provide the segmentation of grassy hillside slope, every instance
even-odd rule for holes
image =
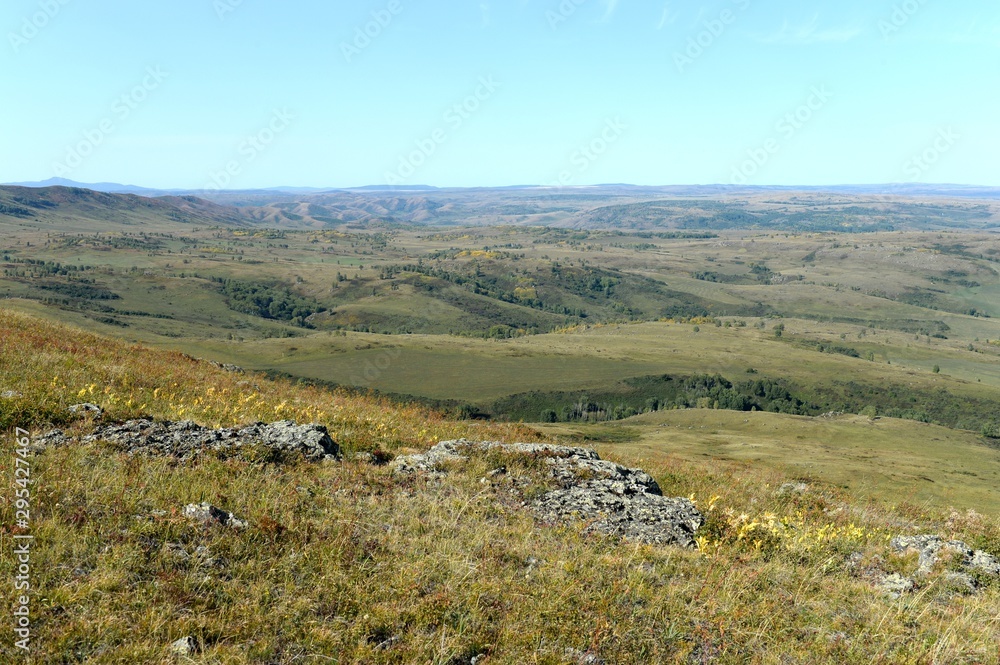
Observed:
[[[978,513],[865,503],[846,490],[815,481],[801,493],[775,491],[792,476],[749,462],[702,459],[599,444],[605,457],[648,469],[668,495],[693,495],[707,518],[697,551],[637,545],[582,534],[582,526],[544,527],[486,480],[497,460],[478,458],[452,466],[444,479],[402,478],[353,456],[356,451],[381,451],[388,456],[424,448],[442,438],[539,439],[540,435],[520,425],[450,422],[428,410],[224,371],[178,353],[152,350],[0,309],[0,393],[0,428],[9,442],[15,425],[39,433],[54,424],[80,434],[93,427],[86,416],[69,416],[65,407],[82,400],[99,403],[110,421],[142,414],[214,425],[283,418],[325,423],[345,450],[344,462],[329,465],[206,458],[184,465],[157,458],[131,458],[97,443],[52,448],[32,458],[33,662],[169,662],[168,644],[189,635],[199,644],[193,662],[210,663],[550,663],[605,663],[697,662],[900,663],[996,661],[999,638],[1000,585],[990,584],[972,596],[954,590],[938,568],[915,593],[892,600],[873,584],[869,570],[913,572],[916,557],[892,553],[886,545],[892,534],[934,532],[1000,553],[1000,524]],[[246,530],[204,528],[180,516],[180,506],[208,500],[250,521]],[[14,577],[11,536],[19,532],[9,491],[0,507],[0,576],[7,586]],[[15,462],[10,452],[0,458],[0,474],[11,479]],[[7,640],[0,647],[5,662],[19,657]],[[510,474],[533,472],[510,463]]]
[[[1000,374],[995,345],[980,344],[982,351],[969,351],[939,340],[857,326],[784,319],[781,338],[775,335],[776,320],[740,327],[655,322],[571,328],[563,332],[505,340],[486,340],[430,335],[315,334],[293,339],[272,339],[249,342],[201,341],[190,344],[191,352],[259,369],[275,369],[295,375],[397,393],[473,402],[498,415],[528,420],[538,420],[540,410],[552,407],[558,411],[565,402],[619,390],[622,379],[662,374],[681,376],[718,373],[734,382],[761,379],[785,381],[801,399],[816,406],[809,414],[840,410],[857,413],[871,405],[879,414],[902,415],[976,431],[998,416],[995,407]],[[639,405],[663,393],[642,393]],[[561,391],[566,395],[534,394]]]
[[[765,412],[747,413],[707,409],[686,409],[643,414],[617,423],[592,425],[572,423],[538,425],[547,435],[598,440],[605,438],[620,441],[614,447],[615,453],[652,460],[675,456],[694,463],[710,461],[733,462],[771,469],[805,481],[822,483],[848,490],[853,496],[891,506],[909,504],[933,511],[949,507],[1000,516],[1000,447],[987,444],[982,437],[974,434],[907,420],[850,415],[810,417]]]

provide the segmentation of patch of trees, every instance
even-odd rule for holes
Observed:
[[[32,211],[23,207],[10,205],[2,203],[0,203],[0,215],[3,215],[21,218],[32,216]]]
[[[843,382],[823,382],[806,388],[799,388],[796,392],[805,400],[821,405],[824,411],[840,411],[850,413],[859,413],[866,408],[873,408],[879,415],[931,423],[957,429],[979,431],[995,419],[996,401],[986,399],[954,394],[945,389],[920,389],[898,384],[870,385],[853,381]]]
[[[105,288],[100,287],[90,283],[79,281],[70,281],[68,282],[41,282],[33,284],[37,288],[44,290],[53,292],[71,299],[92,300],[115,300],[120,299],[119,295]]]
[[[112,317],[99,316],[89,317],[100,323],[107,325],[112,325],[125,328],[126,327],[130,327],[128,323]]]
[[[88,265],[71,264],[33,259],[22,259],[11,257],[8,253],[3,256],[3,261],[15,265],[26,266],[21,269],[4,269],[4,275],[18,277],[37,277],[50,275],[55,276],[67,276],[71,273],[77,273],[95,269]]]
[[[931,292],[910,288],[896,298],[900,302],[929,309],[942,309],[935,295]]]
[[[768,283],[771,281],[775,274],[769,267],[761,263],[750,263],[750,274],[758,283]]]
[[[421,261],[415,264],[383,266],[378,276],[384,280],[404,279],[415,288],[436,296],[471,314],[491,319],[490,324],[504,324],[476,331],[479,336],[506,337],[545,331],[583,321],[618,321],[653,320],[663,318],[682,319],[727,314],[741,316],[766,316],[771,309],[759,303],[752,306],[727,306],[690,294],[669,289],[662,282],[619,270],[565,264],[555,261],[544,269],[522,270],[492,263],[474,261],[457,266],[430,265]],[[487,313],[477,311],[484,306],[482,299],[462,299],[456,293],[457,289],[446,289],[450,283],[470,293],[495,301],[566,317],[556,321],[551,318],[525,317],[508,308]]]
[[[267,319],[285,321],[301,327],[312,327],[306,319],[313,314],[327,311],[324,307],[314,300],[299,296],[283,286],[279,285],[220,278],[212,278],[216,283],[220,284],[222,292],[226,297],[228,306],[235,311]]]
[[[513,395],[496,400],[486,410],[496,419],[532,422],[597,422],[617,420],[648,412],[681,408],[709,408],[742,411],[763,411],[812,416],[830,412],[840,412],[900,418],[978,432],[990,440],[1000,440],[1000,424],[996,419],[996,403],[986,399],[953,394],[944,389],[917,389],[899,384],[870,385],[852,381],[844,382],[830,381],[808,386],[799,385],[786,380],[762,377],[743,381],[731,381],[719,375],[704,374],[685,377],[658,375],[632,378],[619,383],[587,391],[533,392]]]
[[[765,284],[770,283],[776,274],[769,267],[764,264],[751,263],[748,274],[738,275],[721,273],[714,271],[702,271],[691,273],[692,278],[702,281],[731,284],[745,284],[760,283]]]
[[[860,352],[854,348],[837,344],[827,342],[805,341],[804,345],[808,346],[817,350],[822,353],[838,354],[854,358],[861,358]]]
[[[958,243],[947,244],[943,243],[933,243],[930,248],[944,254],[948,254],[970,259],[979,259],[994,262],[1000,262],[1000,258],[996,256],[994,251],[987,250],[983,253],[977,254],[971,251],[969,246]]]
[[[891,231],[895,229],[894,225],[887,221],[873,219],[869,213],[862,209],[846,208],[842,210],[812,210],[805,212],[761,211],[729,210],[721,209],[713,214],[691,214],[680,218],[678,225],[682,228],[710,229],[719,230],[738,228],[751,228],[770,229],[791,232],[864,232]]]
[[[11,196],[10,199],[14,202],[33,208],[40,209],[46,209],[57,208],[59,204],[41,199],[35,199],[25,196]]]
[[[411,264],[402,266],[390,266],[383,268],[380,276],[386,279],[392,278],[403,272],[415,273],[441,280],[460,286],[473,293],[504,302],[515,304],[543,311],[578,318],[587,318],[587,312],[580,308],[567,307],[557,303],[547,303],[538,297],[526,297],[515,293],[516,286],[503,277],[483,273],[477,264],[469,274],[429,266],[422,264]],[[427,291],[433,290],[433,285],[422,285]]]
[[[733,275],[711,271],[703,271],[691,273],[692,278],[703,281],[718,283],[737,284],[748,284],[753,282],[745,275]]]
[[[634,378],[603,390],[594,390],[586,392],[534,392],[510,396],[496,401],[487,410],[495,417],[506,419],[551,422],[596,422],[617,420],[652,411],[682,408],[711,408],[741,411],[755,410],[799,414],[820,412],[818,406],[807,404],[793,395],[788,385],[782,380],[762,378],[733,383],[722,376],[705,374],[686,377],[659,375]]]
[[[90,240],[92,244],[100,244],[113,249],[132,249],[149,250],[162,249],[165,244],[161,241],[156,239],[125,236],[115,236],[113,237],[103,237]]]
[[[969,288],[977,288],[982,286],[980,282],[963,278],[954,279],[946,277],[932,276],[928,276],[927,278],[930,282],[934,283],[955,284],[962,287]],[[950,273],[960,271],[947,271]]]

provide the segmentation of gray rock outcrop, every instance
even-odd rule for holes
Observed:
[[[184,657],[194,655],[197,651],[197,641],[192,637],[188,636],[180,639],[172,643],[169,648],[170,652],[174,655]]]
[[[894,573],[885,576],[881,581],[879,586],[886,594],[893,598],[899,598],[902,594],[911,592],[915,590],[916,585],[913,580],[898,573]]]
[[[458,441],[442,441],[424,454],[401,457],[394,461],[394,472],[402,474],[419,473],[440,476],[442,463],[466,458],[470,452],[500,449],[508,453],[539,456],[549,466],[549,479],[556,487],[528,503],[539,518],[549,523],[562,523],[574,520],[587,521],[587,530],[614,535],[644,543],[696,547],[695,532],[702,525],[703,517],[689,499],[664,497],[655,480],[645,472],[601,459],[595,451],[589,449],[543,444]]]
[[[103,409],[98,405],[90,403],[82,403],[69,406],[68,411],[74,414],[89,414],[97,418],[103,417]]]
[[[914,536],[897,536],[890,541],[890,547],[899,552],[904,552],[908,550],[915,550],[919,553],[918,566],[918,574],[925,575],[931,573],[934,566],[940,560],[942,552],[955,554],[958,558],[959,572],[975,572],[991,576],[1000,576],[1000,560],[986,552],[982,550],[974,550],[962,541],[954,540],[947,541],[936,535],[918,535]]]
[[[210,359],[209,363],[213,366],[224,370],[225,371],[231,372],[239,374],[245,374],[245,369],[237,365],[228,363],[223,363],[216,361],[211,361]]]
[[[795,483],[789,482],[791,483],[785,483],[780,486],[776,492],[777,497],[778,496],[801,495],[807,492],[809,488],[807,484],[799,482]]]
[[[29,447],[33,452],[38,453],[42,452],[49,447],[62,445],[68,442],[70,438],[66,436],[63,430],[55,429],[38,436],[32,438],[31,443]]]
[[[207,525],[211,525],[215,524],[227,527],[236,528],[246,528],[249,523],[237,517],[232,513],[225,511],[206,502],[198,504],[189,504],[184,507],[183,513],[185,517],[193,521]]]
[[[191,421],[160,422],[141,418],[120,424],[99,427],[91,434],[83,438],[84,442],[107,441],[132,454],[156,456],[171,456],[183,459],[190,459],[206,452],[228,452],[251,446],[260,446],[281,453],[297,453],[312,461],[335,459],[340,455],[339,446],[331,439],[325,426],[317,424],[299,425],[291,421],[281,421],[269,424],[257,423],[241,428],[205,428]]]
[[[918,580],[924,580],[933,573],[936,565],[941,559],[943,554],[950,554],[954,556],[956,569],[944,571],[940,578],[946,588],[966,593],[973,593],[979,590],[982,577],[1000,577],[1000,560],[985,551],[971,549],[964,541],[946,540],[939,536],[930,534],[909,536],[897,536],[891,539],[889,547],[898,552],[916,551],[918,555],[917,569],[913,577],[906,577],[898,573],[882,576],[879,585],[890,597],[897,598],[904,593],[913,592],[918,586]]]

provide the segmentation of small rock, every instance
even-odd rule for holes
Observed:
[[[384,466],[393,460],[393,454],[380,449],[377,449],[373,452],[362,451],[354,453],[353,459],[361,463],[365,463],[377,466]]]
[[[876,585],[882,581],[886,574],[882,557],[876,555],[868,559],[862,552],[855,552],[850,555],[845,562],[845,569],[847,573],[854,577],[865,580]]]
[[[206,502],[199,504],[189,504],[184,507],[184,516],[192,520],[208,524],[218,524],[224,526],[235,528],[244,528],[248,526],[247,522],[238,518],[233,514],[220,509]]]
[[[855,551],[848,556],[845,562],[845,566],[848,570],[852,571],[858,568],[865,557],[864,553],[860,551]]]
[[[939,559],[938,553],[944,546],[944,542],[940,537],[933,535],[920,535],[916,536],[896,536],[890,542],[890,546],[898,552],[904,552],[908,550],[915,550],[919,553],[918,570],[921,574],[929,574]]]
[[[195,654],[197,651],[197,643],[193,637],[187,636],[176,641],[170,645],[170,651],[174,654],[180,656],[189,656]]]
[[[69,412],[75,414],[88,414],[92,415],[96,418],[100,418],[103,414],[103,410],[100,406],[90,403],[80,403],[82,404],[71,405],[68,409]]]
[[[893,599],[899,598],[902,594],[912,592],[916,587],[915,582],[911,579],[905,577],[896,572],[883,578],[880,587]]]
[[[990,575],[996,576],[1000,576],[1000,560],[993,556],[981,550],[976,550],[969,559],[966,567],[978,570]]]
[[[801,483],[786,483],[781,485],[775,493],[779,496],[785,496],[789,495],[802,494],[808,491],[808,484],[799,482]]]
[[[241,367],[234,364],[224,363],[212,360],[207,360],[208,363],[213,366],[230,372],[241,374],[245,374],[245,370]],[[197,358],[190,358],[193,360],[201,362],[205,359]]]
[[[574,648],[567,648],[564,653],[567,659],[575,665],[605,665],[605,661],[596,655],[589,652],[582,651]]]
[[[526,566],[525,575],[524,573],[526,579],[530,579],[537,568],[539,568],[544,562],[535,557],[528,557],[525,562]]]
[[[63,431],[56,429],[31,439],[31,446],[36,452],[40,452],[46,448],[64,445],[70,441]]]
[[[181,562],[191,562],[197,567],[203,569],[207,568],[222,569],[228,567],[228,562],[222,558],[214,557],[208,547],[201,545],[197,546],[193,551],[189,552],[182,543],[167,543],[164,547],[167,556]]]
[[[385,650],[389,649],[402,640],[401,636],[397,635],[393,635],[381,642],[376,645],[376,649]]]

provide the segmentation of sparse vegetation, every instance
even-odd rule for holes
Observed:
[[[17,386],[23,396],[0,400],[4,428],[24,424],[37,434],[52,423],[82,434],[90,427],[87,417],[69,415],[64,407],[83,398],[103,405],[110,420],[148,413],[161,418],[190,418],[211,426],[283,417],[324,422],[345,449],[345,461],[334,465],[209,459],[178,466],[165,459],[132,457],[92,444],[51,448],[33,460],[36,489],[34,571],[47,603],[37,605],[36,660],[79,658],[149,662],[166,658],[168,645],[181,636],[194,636],[201,659],[235,662],[294,662],[312,654],[335,654],[342,662],[409,662],[485,655],[503,662],[562,662],[567,652],[589,653],[612,662],[683,661],[709,654],[724,661],[743,661],[765,652],[815,662],[990,658],[996,645],[997,586],[988,586],[975,596],[952,595],[934,577],[922,592],[897,602],[883,596],[854,557],[909,574],[916,563],[889,550],[887,540],[905,521],[907,530],[943,530],[950,536],[991,544],[998,528],[989,517],[906,505],[862,504],[839,488],[815,480],[805,493],[788,495],[775,491],[788,477],[759,465],[691,461],[662,454],[642,462],[669,495],[693,495],[707,519],[696,551],[633,545],[581,534],[579,528],[548,528],[480,482],[498,462],[488,456],[450,469],[446,484],[396,478],[389,467],[352,460],[354,451],[376,452],[381,459],[453,437],[545,439],[520,426],[448,421],[422,409],[225,371],[173,352],[153,351],[0,310],[0,384]],[[243,531],[200,527],[177,515],[176,507],[208,498],[250,521]],[[640,463],[624,439],[607,432],[596,439],[621,440],[605,452]],[[546,467],[502,460],[508,473],[530,478]],[[819,599],[805,615],[787,601],[796,596]],[[12,505],[0,505],[0,526],[11,533]],[[779,643],[756,628],[765,625],[788,636]],[[11,557],[3,557],[0,572],[10,578]],[[9,456],[0,465],[9,474]]]

